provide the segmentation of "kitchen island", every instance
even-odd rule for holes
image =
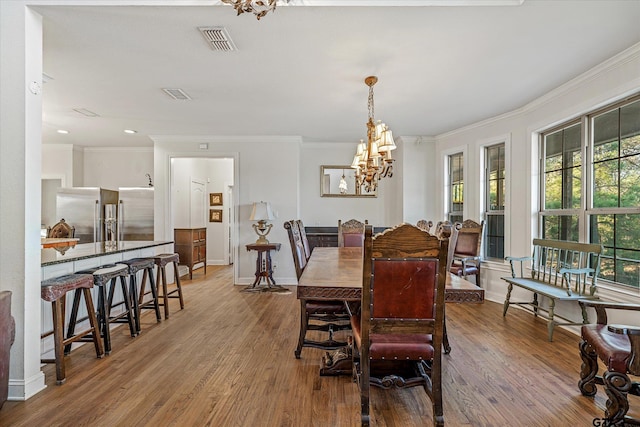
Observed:
[[[140,257],[150,257],[163,253],[174,253],[173,241],[118,241],[116,242],[107,242],[85,243],[63,248],[59,247],[45,248],[41,249],[41,281],[92,268]],[[45,334],[52,330],[52,319],[51,304],[43,300],[41,306],[41,321],[42,327],[41,332]],[[53,350],[53,336],[48,336],[42,340],[42,355]],[[114,305],[123,300],[121,292],[117,287],[114,297]],[[85,317],[84,307],[80,305],[79,318]],[[97,294],[95,286],[92,290],[93,299],[97,302]],[[67,306],[71,306],[71,296],[67,295]],[[167,278],[169,283],[174,280],[172,276]]]

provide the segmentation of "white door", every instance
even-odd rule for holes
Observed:
[[[192,178],[190,186],[190,228],[202,228],[206,227],[206,192],[205,190],[206,184],[204,180]]]

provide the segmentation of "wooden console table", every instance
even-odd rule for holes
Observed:
[[[255,280],[252,285],[246,288],[245,291],[258,291],[287,292],[289,291],[287,289],[277,285],[273,277],[273,267],[271,257],[271,251],[275,250],[279,251],[282,244],[278,243],[258,244],[254,243],[252,244],[247,244],[246,247],[247,251],[256,250],[258,254],[256,262]],[[264,279],[267,285],[266,287],[260,287],[261,280]]]

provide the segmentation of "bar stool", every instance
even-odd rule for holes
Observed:
[[[90,334],[96,350],[96,356],[101,359],[105,354],[99,334],[99,325],[96,315],[90,290],[94,284],[93,276],[89,274],[71,274],[60,277],[41,281],[41,299],[52,303],[54,345],[55,359],[41,359],[42,363],[56,363],[56,384],[63,384],[66,379],[64,356],[65,346],[71,346],[72,342],[79,341]],[[77,334],[70,334],[65,340],[64,333],[66,295],[69,291],[74,291],[74,300],[80,300],[80,296],[84,296],[90,328]],[[42,336],[48,336],[50,333]]]
[[[78,273],[92,274],[94,285],[98,287],[98,320],[104,341],[105,354],[110,354],[111,350],[110,323],[115,322],[128,322],[131,335],[134,338],[137,334],[134,323],[135,315],[133,308],[131,306],[131,297],[129,293],[125,279],[128,274],[129,269],[127,265],[117,264],[84,270]],[[115,316],[110,316],[113,294],[119,277],[125,307],[125,311]],[[78,302],[75,297],[68,332],[68,336],[72,336],[77,322]],[[70,350],[70,345],[64,351]]]
[[[180,304],[180,308],[184,310],[184,303],[178,268],[179,257],[178,253],[172,253],[170,254],[160,254],[150,258],[154,260],[154,262],[158,269],[156,281],[158,289],[158,291],[162,283],[163,295],[158,294],[158,298],[162,298],[163,302],[158,304],[164,306],[165,319],[169,319],[169,298],[179,298]],[[169,292],[166,277],[166,265],[173,262],[176,288]],[[176,293],[179,295],[174,295]]]
[[[155,264],[154,260],[149,258],[135,258],[123,261],[120,263],[127,265],[129,269],[128,274],[129,272],[130,295],[136,315],[135,320],[135,325],[138,335],[141,331],[140,320],[141,309],[151,309],[155,310],[157,322],[161,321],[161,317],[158,300],[157,289],[155,285],[153,272]],[[150,285],[150,292],[152,296],[151,300],[143,302],[147,277],[149,277]],[[138,292],[137,279],[137,273],[142,270],[144,272],[140,289]]]

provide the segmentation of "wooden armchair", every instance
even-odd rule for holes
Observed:
[[[640,382],[638,378],[640,374],[640,326],[629,326],[608,324],[607,310],[625,310],[640,311],[640,304],[634,304],[614,303],[590,300],[579,300],[583,312],[588,307],[593,307],[596,311],[598,323],[581,326],[581,335],[582,339],[579,345],[582,363],[578,386],[584,396],[594,396],[597,391],[596,384],[603,385],[608,398],[605,413],[605,425],[612,426],[640,425],[640,418],[634,418],[626,414],[629,409],[628,393],[640,397]],[[606,368],[602,376],[598,376],[598,358],[602,361]],[[632,380],[628,375],[634,376]]]
[[[352,315],[354,376],[361,392],[361,422],[364,427],[369,425],[370,385],[386,389],[393,387],[401,388],[422,385],[432,403],[433,421],[434,426],[444,426],[441,375],[441,359],[443,338],[446,271],[447,240],[441,240],[409,224],[403,224],[372,237],[372,228],[367,226],[365,235],[362,300],[361,312]]]
[[[75,227],[68,225],[65,221],[63,217],[61,220],[52,227],[47,227],[47,238],[73,238],[75,234]]]
[[[298,343],[294,353],[296,358],[300,358],[303,346],[330,350],[346,346],[347,343],[334,340],[333,335],[335,331],[350,329],[349,316],[344,302],[339,300],[334,301],[328,300],[309,300],[300,298],[300,327]],[[306,266],[311,253],[302,221],[298,220],[291,220],[284,223],[284,227],[288,232],[297,278],[300,278]],[[306,338],[308,330],[326,331],[330,334],[326,341],[317,341]]]
[[[365,225],[369,224],[367,219],[364,223],[354,219],[351,219],[343,223],[340,219],[338,222],[338,247],[362,247],[364,240]]]
[[[481,248],[484,220],[479,224],[472,220],[465,220],[460,226],[457,232],[452,232],[457,234],[450,268],[450,272],[466,279],[470,275],[475,275],[476,285],[480,286]]]

